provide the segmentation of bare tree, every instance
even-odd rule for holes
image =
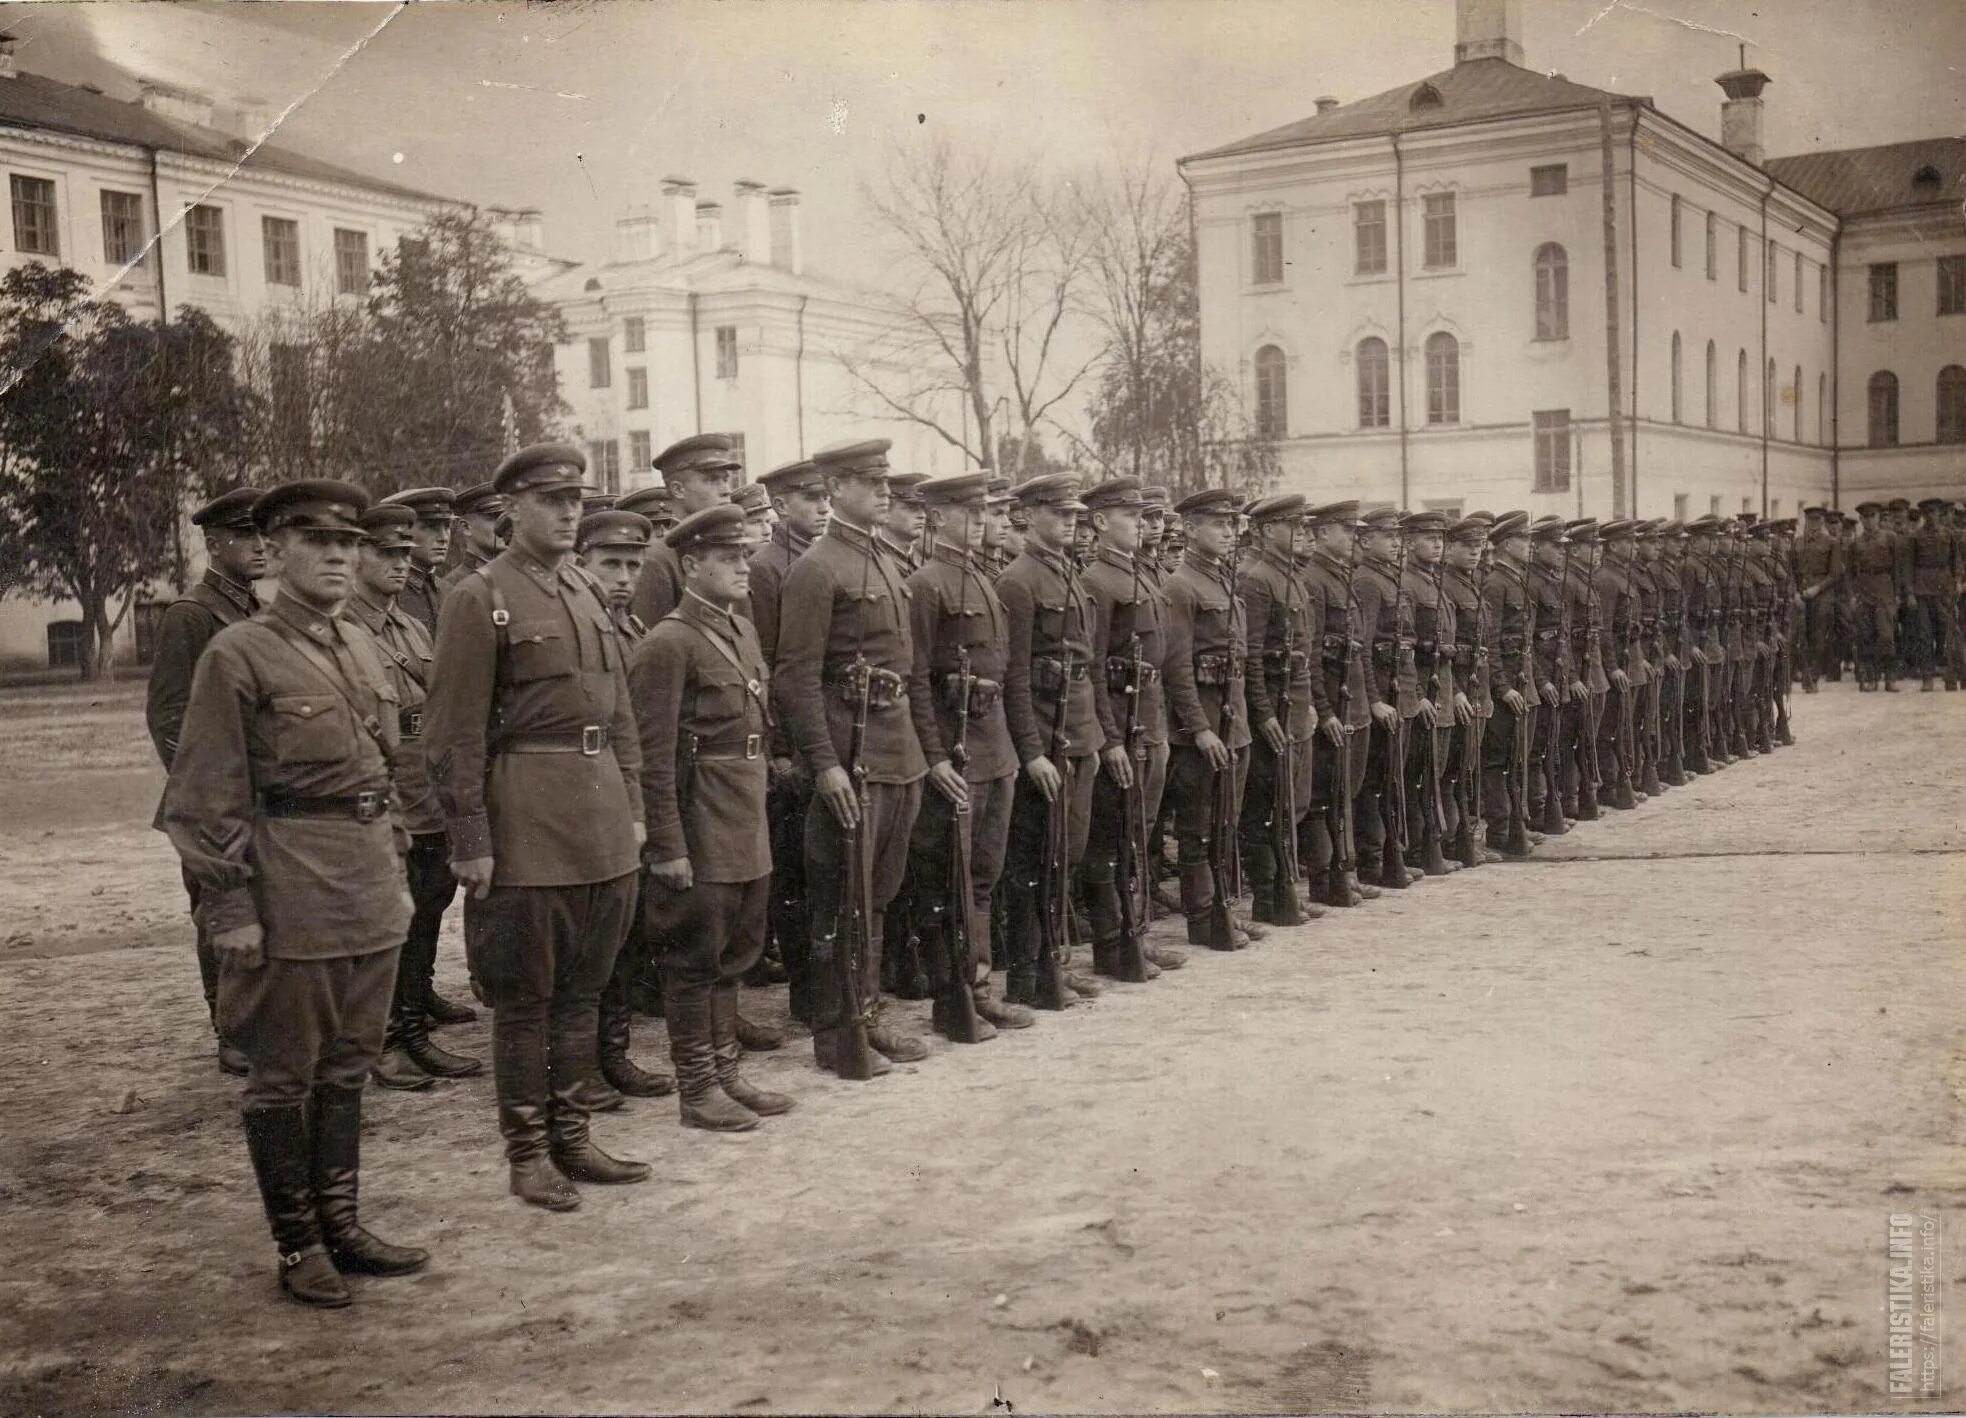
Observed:
[[[1089,256],[1088,231],[1073,193],[1034,174],[1029,165],[963,149],[938,136],[918,148],[892,151],[880,181],[868,191],[869,206],[896,246],[895,293],[887,303],[892,332],[866,349],[838,355],[851,379],[894,417],[928,429],[977,464],[991,466],[1001,451],[1014,460],[1000,471],[1017,478],[1044,424],[1086,377],[1091,360],[1079,356],[1080,293]]]

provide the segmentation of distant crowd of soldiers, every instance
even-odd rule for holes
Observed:
[[[1855,520],[1823,507],[1805,509],[1805,527],[1794,546],[1794,575],[1805,601],[1797,663],[1806,689],[1813,693],[1820,680],[1840,681],[1845,665],[1853,668],[1860,690],[1896,692],[1898,678],[1915,678],[1928,693],[1942,677],[1946,691],[1958,691],[1966,675],[1966,503],[1928,497],[1915,505],[1903,498],[1858,504]]]
[[[579,1206],[578,1184],[639,1183],[650,1171],[595,1144],[591,1115],[673,1092],[685,1127],[743,1131],[795,1104],[744,1079],[743,1052],[781,1048],[787,1035],[739,1012],[740,984],[783,981],[821,1070],[863,1080],[930,1053],[891,998],[929,998],[934,1032],[964,1045],[1185,964],[1148,926],[1178,914],[1189,946],[1225,950],[1434,875],[1527,856],[1550,835],[1792,741],[1787,691],[1836,670],[1846,620],[1861,676],[1891,682],[1896,612],[1957,654],[1958,536],[1952,530],[1942,604],[1927,606],[1922,552],[1874,525],[1829,543],[1822,509],[1793,524],[1712,516],[1681,522],[1416,512],[1206,489],[1179,500],[1134,478],[922,476],[890,468],[885,439],[839,444],[748,482],[729,439],[699,434],[656,456],[663,484],[615,498],[592,495],[580,451],[554,443],[519,450],[479,487],[410,489],[379,500],[347,482],[309,481],[227,493],[199,510],[210,570],[163,618],[148,720],[170,778],[157,820],[181,856],[222,1068],[245,1075],[244,1130],[289,1296],[312,1305],[349,1304],[344,1274],[408,1274],[428,1253],[379,1240],[357,1218],[363,1084],[412,1089],[484,1071],[431,1033],[476,1014],[433,988],[439,926],[461,887],[470,985],[492,1016],[492,1076],[513,1194],[553,1212]],[[630,1057],[636,1015],[664,1015],[672,1073]],[[278,597],[256,599],[273,551]]]

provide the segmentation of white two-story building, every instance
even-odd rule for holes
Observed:
[[[1864,381],[1890,361],[1851,344],[1853,270],[1890,240],[1928,243],[1917,299],[1945,309],[1946,251],[1966,252],[1956,143],[1929,204],[1863,218],[1882,229],[1861,241],[1837,178],[1802,170],[1819,158],[1766,162],[1760,133],[1765,75],[1746,67],[1723,75],[1722,143],[1661,113],[1647,98],[1608,92],[1523,67],[1517,0],[1460,0],[1454,67],[1350,105],[1322,99],[1307,119],[1181,160],[1197,216],[1203,358],[1235,379],[1259,430],[1277,441],[1287,488],[1405,506],[1651,516],[1747,511],[1783,516],[1812,501],[1851,502],[1847,489],[1938,487],[1921,457],[1886,475],[1866,446]],[[1925,381],[1920,403],[1903,406],[1929,441],[1952,426],[1923,412],[1961,354],[1961,323],[1935,319],[1899,378]]]

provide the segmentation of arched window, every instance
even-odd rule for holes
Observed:
[[[1568,339],[1568,300],[1567,255],[1561,244],[1547,243],[1537,249],[1534,256],[1536,337],[1541,340]]]
[[[1942,369],[1937,376],[1937,413],[1936,438],[1938,442],[1951,444],[1966,443],[1966,367],[1951,364]]]
[[[1360,341],[1356,349],[1358,404],[1358,421],[1361,428],[1382,428],[1390,425],[1389,369],[1388,349],[1385,341],[1375,336]]]
[[[1748,405],[1748,391],[1747,387],[1748,367],[1747,356],[1744,349],[1737,353],[1737,428],[1740,433],[1747,433],[1749,428],[1746,412]]]
[[[1817,421],[1817,445],[1827,445],[1829,441],[1828,430],[1828,419],[1829,403],[1827,395],[1827,372],[1819,374],[1818,384]]]
[[[1799,444],[1803,439],[1803,403],[1802,399],[1803,375],[1800,366],[1795,366],[1793,377],[1792,439]]]
[[[1427,401],[1427,421],[1430,425],[1459,423],[1460,419],[1460,379],[1458,342],[1452,334],[1437,331],[1425,341]]]
[[[1897,377],[1889,371],[1879,371],[1871,376],[1868,385],[1868,442],[1871,447],[1896,447],[1899,440],[1898,428],[1899,388]]]
[[[1672,336],[1670,373],[1671,383],[1671,419],[1676,424],[1682,422],[1682,343],[1680,334],[1675,331]]]
[[[1705,420],[1707,428],[1717,427],[1717,353],[1715,343],[1710,340],[1706,347],[1705,370]]]
[[[1259,349],[1254,358],[1255,390],[1255,419],[1257,432],[1260,437],[1272,439],[1284,438],[1287,433],[1286,357],[1279,347],[1269,345]]]

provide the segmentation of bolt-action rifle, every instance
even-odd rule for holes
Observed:
[[[976,934],[972,892],[970,806],[966,799],[952,806],[945,862],[944,900],[934,906],[946,952],[945,978],[932,1006],[932,1026],[956,1043],[978,1043],[980,1032],[973,992],[971,944]],[[969,646],[960,638],[967,633],[966,601],[969,578],[976,574],[966,540],[960,570],[957,661],[953,677],[954,725],[949,751],[950,763],[960,775],[968,763],[967,734],[975,677],[972,673]]]

